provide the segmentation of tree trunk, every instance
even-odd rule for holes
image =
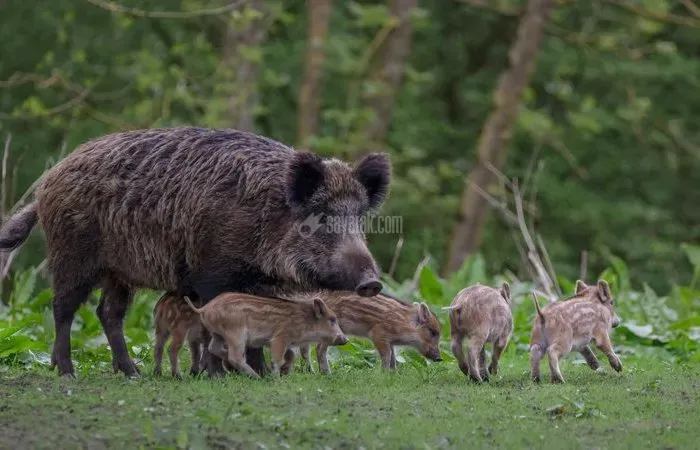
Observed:
[[[389,0],[389,11],[398,22],[386,38],[379,48],[377,57],[372,66],[370,79],[380,84],[381,89],[372,95],[365,98],[365,105],[374,112],[375,118],[365,129],[365,137],[369,145],[378,149],[384,144],[391,123],[392,111],[397,93],[400,88],[406,64],[411,48],[413,28],[410,15],[412,9],[418,6],[418,0]]]
[[[325,45],[332,8],[332,0],[307,0],[308,20],[308,33],[305,66],[305,73],[298,100],[299,105],[297,131],[297,139],[298,145],[302,146],[309,136],[317,134],[317,131],[324,63],[326,58]]]
[[[509,52],[509,67],[501,74],[494,96],[494,108],[483,129],[479,141],[477,152],[477,162],[467,178],[462,196],[458,221],[454,228],[446,262],[443,271],[445,275],[458,269],[466,258],[478,249],[488,210],[487,201],[479,194],[479,189],[490,192],[497,178],[488,167],[489,163],[500,171],[505,163],[507,147],[512,135],[522,94],[529,81],[535,67],[536,59],[551,5],[551,0],[529,0],[526,11],[519,25],[516,39]]]
[[[248,0],[241,9],[249,8],[256,16],[242,19],[244,23],[234,23],[229,25],[226,31],[222,55],[219,90],[226,102],[222,114],[217,114],[223,125],[244,131],[254,131],[254,114],[258,101],[258,71],[261,60],[260,47],[266,39],[267,31],[267,24],[262,9],[262,0]]]

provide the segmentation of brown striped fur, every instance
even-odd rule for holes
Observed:
[[[589,346],[591,340],[605,354],[612,368],[618,372],[622,370],[622,364],[613,349],[609,334],[610,329],[619,326],[620,320],[613,308],[613,299],[608,283],[600,279],[596,285],[588,286],[579,279],[576,284],[576,294],[570,298],[550,304],[541,309],[533,293],[533,297],[537,312],[532,329],[530,354],[532,379],[536,382],[540,382],[540,362],[546,353],[548,357],[552,383],[564,383],[559,367],[559,359],[572,351],[577,351],[583,356],[589,366],[594,370],[599,369],[599,362]]]
[[[178,354],[183,344],[187,339],[191,357],[191,364],[190,373],[194,375],[199,374],[202,369],[201,363],[202,349],[204,342],[201,323],[199,317],[187,304],[182,298],[170,293],[165,293],[154,306],[153,314],[155,335],[154,354],[154,375],[162,375],[162,361],[164,346],[170,336],[171,342],[168,350],[172,376],[180,377]]]
[[[476,382],[489,381],[489,374],[497,374],[499,360],[510,339],[513,329],[513,321],[510,306],[510,287],[505,281],[499,289],[479,284],[461,290],[454,298],[448,310],[451,328],[451,348],[454,355],[462,372],[472,380]],[[492,343],[493,349],[490,365],[486,368],[486,354],[485,347],[486,343]],[[468,348],[466,359],[463,350],[463,342],[466,337],[468,341]]]
[[[352,292],[337,292],[324,292],[318,294],[337,315],[343,332],[349,335],[371,339],[380,356],[383,369],[395,369],[396,361],[394,346],[399,345],[412,346],[426,357],[434,361],[441,361],[439,344],[440,334],[440,323],[425,303],[409,304],[382,294],[372,297],[362,297]],[[324,373],[331,373],[327,358],[328,343],[319,343],[316,348],[319,370]],[[301,352],[310,368],[311,363],[307,348],[301,347]]]
[[[339,326],[335,313],[319,298],[315,297],[307,301],[267,298],[235,293],[223,293],[201,308],[195,308],[187,296],[185,299],[192,309],[197,312],[203,325],[213,335],[209,345],[209,351],[223,359],[227,359],[229,364],[238,371],[255,378],[260,377],[247,363],[245,357],[245,347],[258,348],[265,346],[270,346],[273,375],[278,376],[284,367],[290,367],[293,363],[291,347],[317,342],[325,342],[335,345],[342,345],[347,342],[347,338]]]

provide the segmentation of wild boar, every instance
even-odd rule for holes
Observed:
[[[202,347],[204,343],[201,323],[197,314],[187,305],[183,299],[171,293],[165,293],[158,301],[154,307],[153,314],[155,337],[154,354],[154,375],[162,375],[162,361],[164,346],[170,336],[172,341],[169,348],[169,357],[172,376],[180,377],[178,354],[186,338],[188,343],[191,356],[191,364],[190,373],[195,376],[201,372]]]
[[[38,221],[42,224],[46,235],[48,269],[51,273],[54,293],[53,308],[56,334],[51,361],[62,376],[74,377],[70,333],[75,312],[97,285],[103,289],[97,313],[112,351],[113,367],[132,377],[139,373],[127,350],[122,323],[136,288],[170,291],[206,302],[225,291],[268,295],[277,290],[289,292],[322,288],[352,290],[363,296],[372,296],[381,291],[378,266],[368,249],[363,233],[354,226],[335,230],[323,225],[328,217],[340,217],[349,222],[358,221],[366,213],[380,207],[388,192],[391,167],[386,153],[368,153],[353,168],[344,162],[295,150],[269,138],[235,130],[181,127],[119,132],[86,142],[44,174],[36,187],[36,200],[5,221],[0,230],[0,251],[10,251],[20,247]],[[205,350],[209,375],[223,374],[222,362]],[[252,349],[248,355],[256,369],[263,371],[262,352]]]
[[[261,378],[246,362],[245,353],[246,347],[259,348],[266,345],[270,347],[272,374],[279,377],[281,369],[290,358],[289,352],[290,347],[316,342],[326,342],[336,345],[343,345],[349,340],[340,328],[336,314],[319,298],[315,297],[310,301],[298,301],[274,298],[267,298],[235,293],[224,293],[214,299],[201,308],[196,308],[187,296],[185,299],[192,309],[199,314],[202,324],[211,334],[212,338],[209,344],[209,351],[221,358],[225,358],[232,367],[242,373],[254,378]]]
[[[559,367],[559,359],[573,350],[578,351],[584,358],[591,369],[595,370],[599,369],[599,362],[588,344],[593,340],[598,348],[606,355],[612,368],[618,372],[623,369],[619,358],[613,350],[608,330],[618,327],[621,321],[613,309],[613,298],[608,283],[604,280],[599,280],[595,286],[588,286],[579,279],[576,284],[576,292],[574,296],[548,305],[541,309],[534,294],[533,299],[536,310],[536,315],[531,336],[531,373],[533,381],[540,383],[540,361],[546,353],[548,357],[552,383],[564,383]]]
[[[371,298],[359,296],[351,292],[325,292],[316,295],[324,300],[337,316],[343,332],[351,336],[369,338],[373,343],[379,354],[384,369],[393,369],[397,366],[394,346],[404,345],[416,348],[419,352],[432,361],[442,361],[439,345],[440,335],[440,323],[425,303],[409,304],[395,298],[382,294]],[[323,373],[331,373],[327,358],[328,342],[320,342],[316,347],[319,370]],[[308,347],[301,347],[301,351],[308,367],[312,367]]]
[[[499,361],[503,351],[508,345],[513,329],[513,320],[510,305],[510,287],[505,281],[499,289],[479,284],[461,290],[455,297],[450,306],[444,309],[449,311],[449,316],[451,328],[451,349],[458,362],[461,371],[472,380],[476,382],[489,381],[489,373],[493,375],[497,374]],[[486,354],[485,347],[487,343],[493,344],[493,349],[490,365],[486,368]],[[463,340],[468,338],[468,348],[466,360],[463,351]]]

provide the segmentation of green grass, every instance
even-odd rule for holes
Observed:
[[[698,448],[700,413],[700,365],[668,363],[660,359],[623,358],[624,372],[614,374],[602,358],[603,369],[597,373],[568,357],[562,364],[566,385],[534,384],[529,381],[527,354],[510,350],[503,359],[500,375],[484,386],[469,383],[452,361],[421,367],[402,364],[393,375],[374,368],[360,369],[336,363],[332,376],[296,372],[279,380],[252,381],[235,375],[222,380],[154,378],[148,375],[133,381],[103,370],[82,371],[76,381],[62,380],[44,368],[25,370],[5,367],[0,375],[0,448],[323,448],[509,448]]]

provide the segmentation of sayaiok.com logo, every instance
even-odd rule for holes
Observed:
[[[306,238],[315,234],[321,228],[323,232],[341,234],[349,233],[378,234],[403,234],[403,216],[387,216],[369,215],[358,217],[334,216],[319,214],[311,214],[298,224],[298,231],[301,236]]]

